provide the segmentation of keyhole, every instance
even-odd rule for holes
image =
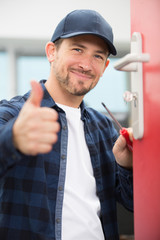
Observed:
[[[123,95],[124,101],[127,103],[133,101],[134,101],[134,107],[138,106],[137,105],[137,94],[135,93],[133,93],[129,91],[125,91]]]

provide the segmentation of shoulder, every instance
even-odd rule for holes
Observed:
[[[28,91],[23,95],[19,95],[14,97],[9,100],[3,99],[5,100],[0,100],[0,109],[14,109],[18,111],[20,111],[24,104],[27,100],[28,99],[30,94],[30,90]],[[43,88],[44,84],[47,81],[45,80],[41,80],[39,81]]]
[[[14,97],[10,100],[5,100],[5,99],[0,101],[0,114],[1,118],[3,118],[7,120],[8,120],[13,117],[18,115],[19,112],[28,98],[29,96],[29,92],[26,93],[26,94],[22,96],[18,96]]]

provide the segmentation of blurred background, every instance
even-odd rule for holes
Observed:
[[[102,112],[104,111],[101,102],[104,102],[108,108],[112,111],[116,118],[126,127],[129,125],[130,117],[130,106],[123,101],[123,92],[130,89],[130,77],[129,73],[116,71],[113,66],[114,62],[123,56],[130,52],[130,0],[82,0],[78,1],[72,0],[26,0],[0,0],[0,100],[4,99],[8,99],[8,100],[16,95],[21,95],[30,90],[30,80],[34,79],[38,81],[42,79],[47,79],[49,74],[50,66],[45,55],[45,45],[50,40],[54,30],[59,21],[69,12],[76,9],[93,9],[97,11],[109,22],[113,29],[114,37],[114,42],[118,53],[116,57],[110,56],[110,63],[99,83],[85,98],[86,104]],[[133,235],[133,214],[124,209],[118,205],[118,219],[120,234],[123,235]]]

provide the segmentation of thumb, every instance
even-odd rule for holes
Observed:
[[[29,98],[28,101],[29,102],[35,106],[39,107],[41,103],[43,96],[43,90],[40,84],[37,82],[33,80],[32,82],[31,80],[31,93]]]

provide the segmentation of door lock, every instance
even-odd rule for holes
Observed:
[[[125,91],[123,95],[123,98],[126,103],[131,102],[133,101],[134,103],[134,107],[136,107],[137,103],[136,105],[137,101],[137,94],[135,93],[133,93],[129,91]]]

